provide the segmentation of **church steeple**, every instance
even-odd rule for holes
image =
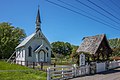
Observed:
[[[36,32],[40,30],[41,30],[41,22],[39,9],[38,7],[38,11],[36,19]]]

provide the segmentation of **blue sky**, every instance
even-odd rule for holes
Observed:
[[[92,18],[96,19],[105,23],[107,22],[111,24],[108,25],[111,25],[112,23],[112,27],[116,27],[118,29],[116,30],[109,27],[111,26],[106,26],[102,24],[90,19],[80,15],[73,12],[57,6],[47,2],[48,1],[42,0],[0,0],[0,22],[8,22],[12,23],[13,26],[19,27],[25,30],[26,34],[29,35],[35,32],[35,22],[37,13],[38,5],[40,5],[40,13],[42,24],[41,23],[42,31],[51,43],[52,42],[57,41],[61,41],[70,42],[71,44],[78,45],[81,43],[83,37],[88,36],[93,36],[99,34],[106,34],[108,39],[115,38],[119,38],[120,36],[120,19],[119,21],[120,15],[120,0],[90,0],[99,6],[103,8],[108,12],[111,13],[110,14],[105,12],[88,1],[86,0],[79,0],[83,3],[97,10],[101,13],[115,21],[112,21],[109,19],[85,6],[79,3],[74,0],[61,0],[68,3],[74,6],[87,12],[88,14],[84,13],[84,12],[66,5],[56,0],[48,0],[51,1],[69,8],[85,15],[90,16],[89,14],[91,14],[97,17],[98,18],[96,18],[92,16]],[[116,17],[114,17],[110,15],[111,14],[113,15]],[[98,19],[101,18],[102,20]]]

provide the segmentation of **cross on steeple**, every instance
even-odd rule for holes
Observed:
[[[38,6],[38,10],[36,20],[36,32],[40,30],[41,30],[41,24],[40,26],[41,22],[39,9],[39,4]]]

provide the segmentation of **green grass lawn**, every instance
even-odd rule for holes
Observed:
[[[39,71],[32,69],[22,66],[14,64],[7,63],[2,61],[0,61],[0,80],[46,80],[46,73],[42,71]]]

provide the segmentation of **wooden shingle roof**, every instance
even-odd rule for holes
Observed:
[[[104,38],[105,36],[106,38],[105,34],[101,34],[101,35],[92,36],[86,37],[83,38],[84,41],[83,42],[79,47],[77,50],[77,52],[89,52],[91,54],[95,54],[97,50],[99,47],[99,46]]]

